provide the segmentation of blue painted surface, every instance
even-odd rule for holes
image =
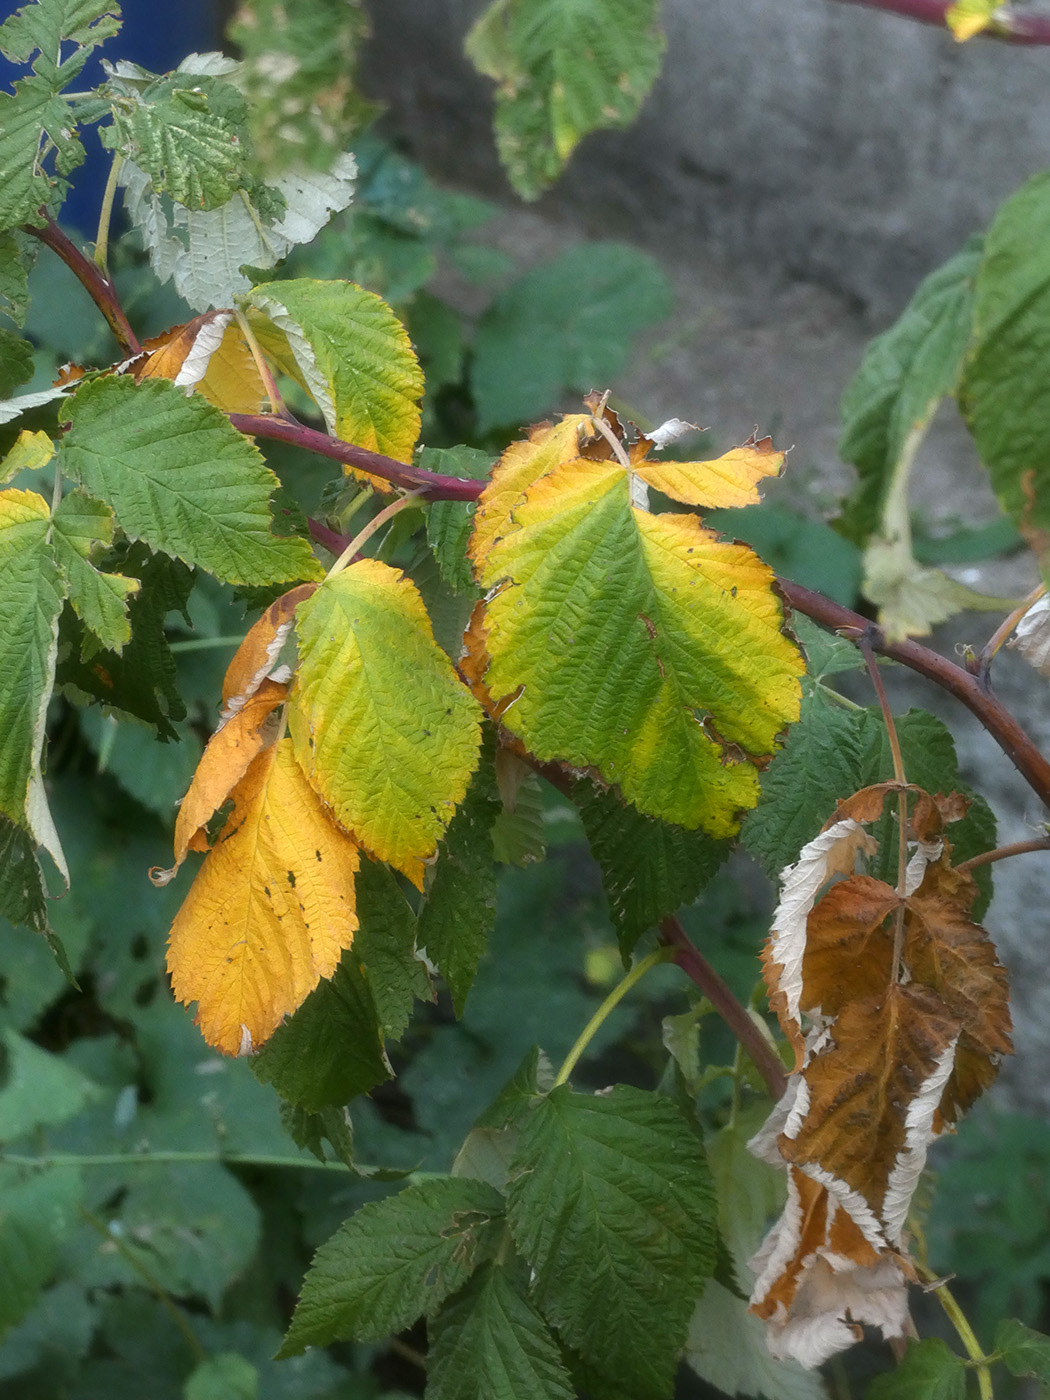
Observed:
[[[95,51],[75,85],[78,90],[95,86],[103,79],[100,57],[129,60],[159,74],[173,69],[189,52],[214,50],[223,47],[218,3],[214,0],[179,0],[174,4],[153,0],[126,0],[121,6],[123,22],[122,32]],[[94,233],[98,208],[111,157],[101,148],[95,127],[82,133],[87,159],[73,174],[73,187],[63,207],[62,223],[87,235]],[[9,91],[12,82],[30,70],[10,64],[0,55],[0,86]],[[21,6],[0,1],[0,13],[5,17]]]

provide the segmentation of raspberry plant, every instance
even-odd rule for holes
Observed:
[[[491,435],[530,396],[514,369],[500,392],[479,334],[475,441],[422,447],[429,381],[416,346],[442,313],[410,284],[407,327],[392,296],[328,272],[324,228],[345,209],[358,257],[378,232],[353,206],[365,106],[340,78],[362,32],[357,11],[314,1],[295,17],[260,0],[236,20],[241,59],[196,54],[165,76],[114,60],[96,90],[70,91],[92,49],[116,37],[120,16],[107,0],[35,0],[0,26],[0,50],[29,70],[0,101],[3,393],[32,379],[34,346],[21,334],[37,250],[73,272],[110,329],[115,353],[6,400],[0,499],[0,910],[41,937],[75,988],[95,873],[66,852],[55,782],[69,713],[132,719],[166,742],[188,739],[174,648],[231,644],[207,624],[208,608],[249,612],[210,691],[209,724],[174,821],[174,861],[149,860],[157,901],[175,897],[166,964],[175,1001],[193,1007],[213,1075],[231,1058],[275,1094],[298,1158],[370,1189],[313,1258],[278,1356],[386,1340],[424,1366],[433,1397],[670,1397],[679,1360],[731,1393],[817,1396],[818,1367],[873,1329],[894,1344],[899,1367],[872,1382],[871,1396],[992,1394],[992,1368],[1050,1379],[1050,1341],[1017,1320],[1002,1321],[985,1351],[928,1254],[918,1200],[929,1149],[987,1089],[1012,1041],[1005,972],[982,925],[993,863],[1023,848],[997,848],[992,812],[961,780],[950,734],[928,714],[891,715],[877,659],[902,662],[967,704],[1044,802],[1050,766],[992,692],[990,666],[1007,637],[1045,666],[1045,605],[1041,586],[959,665],[913,640],[963,605],[999,608],[913,558],[907,480],[937,403],[958,394],[1004,510],[1045,570],[1049,507],[1033,356],[1050,334],[1046,177],[1008,201],[991,229],[925,282],[899,323],[874,343],[845,397],[843,450],[861,475],[838,526],[864,550],[865,591],[878,622],[784,577],[705,518],[752,505],[785,458],[766,437],[706,457],[667,455],[691,425],[635,426],[599,384],[572,411],[526,425],[497,451]],[[5,1028],[1,1231],[13,1261],[0,1324],[19,1324],[44,1290],[72,1289],[89,1346],[100,1295],[137,1278],[166,1299],[193,1359],[185,1395],[258,1394],[261,1363],[228,1345],[209,1348],[177,1299],[219,1301],[248,1258],[221,1215],[239,1219],[237,1170],[295,1167],[294,1151],[268,1156],[227,1103],[204,1189],[220,1213],[190,1261],[160,1245],[134,1189],[91,1174],[131,1164],[177,1171],[203,1158],[150,1136],[94,1155],[61,1136],[107,1090],[102,1063],[53,1052],[31,1016]],[[469,1128],[440,1163],[364,1165],[352,1131],[389,1086],[435,1001],[467,1014],[496,918],[496,868],[542,861],[545,805],[579,824],[597,865],[623,970],[555,1067],[539,1045],[471,1105]],[[653,4],[500,0],[474,27],[468,50],[499,87],[497,137],[517,188],[529,196],[551,181],[587,130],[629,120],[656,73],[662,43]],[[737,843],[782,886],[760,966],[771,1017],[736,996],[680,911],[703,904]],[[665,965],[678,971],[659,1060],[644,1083],[582,1089],[583,1066],[624,999]],[[154,277],[179,295],[186,315],[159,336],[137,331],[111,276],[110,226],[117,197]],[[89,126],[113,158],[91,255],[56,222]],[[138,991],[112,992],[128,949],[90,970],[120,1043],[141,1046]],[[917,1283],[937,1294],[965,1353],[914,1335],[909,1308]],[[701,1060],[700,1023],[713,1009],[739,1044],[731,1066]],[[581,361],[615,370],[608,340],[652,315],[636,298]],[[614,292],[633,279],[663,293],[631,249],[605,250]],[[301,491],[306,459],[328,462],[335,477],[312,516]],[[68,1269],[58,1263],[76,1218],[105,1240]],[[858,708],[828,678],[866,668],[877,703]],[[544,274],[573,294],[592,272],[585,256]],[[136,1094],[110,1106],[117,1137],[134,1122]],[[398,284],[388,242],[377,281]],[[164,988],[163,1023],[187,1030]],[[122,882],[146,873],[120,852]],[[180,616],[203,634],[171,641]]]

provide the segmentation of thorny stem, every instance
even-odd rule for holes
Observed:
[[[887,641],[882,629],[854,611],[796,583],[778,578],[778,585],[788,605],[831,631],[844,631],[852,637],[865,635],[873,651],[896,661],[935,683],[966,706],[1000,747],[1045,806],[1050,806],[1050,762],[1042,754],[1014,717],[980,680],[955,662],[911,640],[893,643]]]
[[[900,744],[887,694],[869,641],[865,635],[858,639],[857,645],[862,654],[880,705],[891,750],[895,779],[899,786],[897,797],[898,815],[898,852],[897,891],[899,899],[895,913],[893,953],[891,964],[891,980],[896,983],[900,977],[904,943],[904,925],[907,859],[907,803],[906,776]]]
[[[1050,45],[1050,17],[1017,13],[1004,6],[987,29],[981,31],[982,35],[1011,43],[1026,45]],[[895,14],[923,23],[946,28],[945,15],[950,6],[949,0],[841,0],[842,3],[857,4]]]
[[[963,1311],[945,1283],[939,1280],[937,1275],[923,1263],[917,1263],[916,1267],[919,1274],[932,1286],[929,1290],[934,1293],[954,1328],[976,1373],[981,1400],[992,1400],[993,1394],[991,1379],[988,1363],[989,1359],[981,1347]]]
[[[79,1214],[111,1244],[128,1264],[141,1278],[167,1312],[178,1329],[185,1338],[197,1362],[207,1361],[207,1353],[183,1313],[163,1284],[135,1251],[130,1250],[118,1233],[109,1229],[97,1215],[82,1205]]]
[[[117,184],[124,157],[117,151],[113,157],[101,205],[95,244],[93,261],[108,282],[108,247],[112,213]]]
[[[364,543],[389,520],[406,508],[418,503],[422,492],[418,490],[409,493],[386,506],[364,526],[361,530],[344,548],[327,574],[330,579],[344,570],[354,560]]]
[[[1050,835],[1044,837],[1020,841],[979,854],[953,867],[959,871],[969,872],[975,868],[1018,855],[1046,850],[1050,850]]]
[[[1032,607],[1046,592],[1046,584],[1040,584],[1007,616],[993,634],[980,653],[968,667],[982,683],[987,684],[992,661],[1023,618]]]
[[[784,1067],[748,1011],[735,997],[725,982],[694,945],[677,917],[669,916],[660,921],[660,935],[663,943],[674,950],[674,961],[702,991],[739,1041],[752,1060],[775,1100],[782,1098],[787,1082]]]
[[[660,963],[671,961],[675,955],[673,949],[665,946],[655,950],[631,968],[603,1001],[580,1034],[570,1050],[555,1079],[552,1087],[557,1087],[567,1082],[591,1040],[616,1006],[649,970]]]
[[[24,224],[23,231],[35,237],[52,249],[77,277],[88,292],[104,317],[120,347],[128,355],[139,355],[142,348],[118,301],[112,284],[95,264],[68,237],[51,217],[47,217],[46,225],[40,227]]]

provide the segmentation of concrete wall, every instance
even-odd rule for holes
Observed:
[[[665,0],[664,20],[669,42],[664,73],[636,125],[624,133],[603,133],[586,141],[544,207],[573,216],[591,230],[703,243],[706,251],[823,284],[849,296],[881,322],[907,298],[919,277],[951,253],[1028,176],[1050,164],[1050,49],[1013,47],[983,39],[958,46],[946,32],[834,0]],[[489,131],[491,84],[475,75],[462,57],[462,38],[482,6],[479,0],[374,0],[375,40],[366,65],[366,85],[389,104],[392,120],[432,170],[467,186],[507,193]]]

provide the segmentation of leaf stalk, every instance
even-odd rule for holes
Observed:
[[[655,950],[633,966],[606,997],[590,1019],[570,1050],[555,1079],[552,1087],[557,1087],[567,1082],[591,1040],[616,1006],[650,969],[658,964],[673,961],[676,952],[670,947],[664,946]]]

